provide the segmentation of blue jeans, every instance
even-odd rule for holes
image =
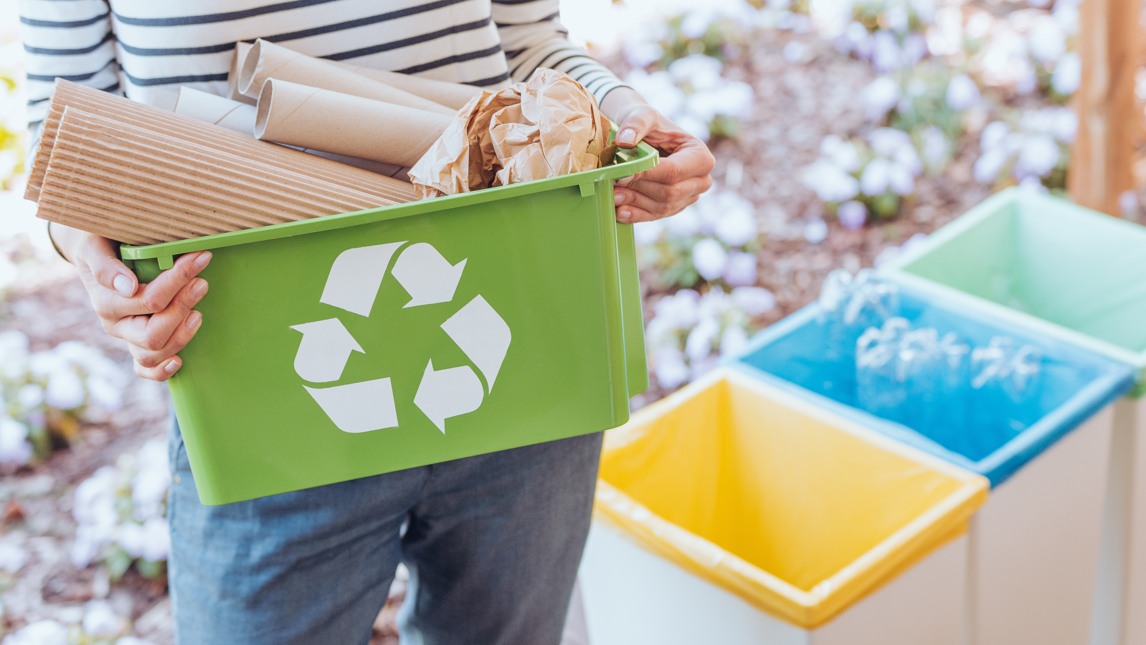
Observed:
[[[222,506],[200,505],[177,426],[171,440],[172,484],[168,510],[173,538],[169,572],[178,643],[187,645],[227,643],[333,645],[368,643],[372,625],[386,599],[398,562],[406,562],[412,576],[399,621],[403,645],[558,645],[573,585],[588,530],[601,441],[599,433]]]

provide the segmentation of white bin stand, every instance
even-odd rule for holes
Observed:
[[[1091,645],[1146,645],[1146,397],[1123,399],[1116,404],[1109,484],[1106,504],[1099,583],[1095,596],[1093,624],[1090,641]]]
[[[969,645],[1081,645],[1088,641],[1092,598],[1096,580],[1113,413],[1113,406],[1108,406],[1030,462],[995,489],[970,525]]]
[[[580,578],[591,645],[867,645],[961,645],[965,603],[968,543],[966,535],[951,541],[826,624],[810,631],[766,614],[735,595],[642,548],[604,521],[594,521],[581,567]]]

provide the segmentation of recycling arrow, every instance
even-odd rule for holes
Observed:
[[[398,242],[345,249],[334,260],[319,302],[369,318],[388,269],[411,297],[403,308],[452,302],[468,260],[451,263],[431,244]],[[428,360],[412,402],[444,435],[447,420],[477,411],[492,388],[505,361],[512,338],[510,328],[485,298],[478,294],[441,324],[441,328],[472,364],[435,370],[433,359]],[[303,386],[335,426],[346,433],[359,433],[398,427],[398,411],[393,392],[392,376],[360,382],[323,387]],[[332,383],[341,379],[351,354],[365,352],[338,317],[291,326],[303,335],[293,364],[297,375],[311,383]],[[392,270],[389,266],[397,253]]]
[[[444,435],[445,431],[445,419],[476,411],[483,402],[484,389],[477,376],[470,367],[464,366],[435,371],[431,359],[425,370],[414,399],[415,404]]]
[[[491,390],[509,347],[511,336],[510,328],[480,294],[458,311],[441,326],[458,346],[474,363],[482,373]]]
[[[378,292],[394,252],[402,246],[403,242],[399,242],[348,249],[338,256],[333,264],[320,301],[362,316],[369,316]]]
[[[359,433],[399,426],[390,377],[373,380],[326,388],[304,387],[331,420],[340,430],[350,433]]]
[[[456,265],[452,265],[431,245],[424,243],[416,243],[405,249],[399,257],[392,271],[395,278],[410,295],[411,299],[404,307],[411,307],[448,302],[452,300],[467,260],[463,260]]]
[[[299,376],[308,381],[318,383],[335,381],[339,379],[352,352],[360,352],[364,351],[339,319],[335,318],[297,325],[290,328],[302,332],[303,338],[295,358],[294,367]]]

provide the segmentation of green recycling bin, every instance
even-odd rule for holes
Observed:
[[[146,282],[185,253],[210,249],[215,257],[202,275],[212,286],[200,305],[203,326],[181,355],[185,365],[168,383],[202,503],[222,504],[603,430],[626,422],[629,398],[647,388],[642,317],[632,226],[615,222],[612,182],[656,165],[656,152],[643,145],[606,167],[576,174],[418,202],[152,246],[121,248],[121,255]]]
[[[1013,188],[994,196],[931,236],[918,247],[897,258],[884,269],[891,279],[917,288],[950,305],[976,309],[1109,356],[1135,368],[1139,379],[1130,395],[1115,405],[1098,583],[1094,605],[1091,635],[1092,645],[1139,645],[1146,639],[1146,543],[1146,385],[1146,228],[1080,207],[1064,200]]]

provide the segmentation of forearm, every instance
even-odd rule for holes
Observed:
[[[647,101],[633,89],[627,86],[619,86],[609,92],[600,103],[601,112],[615,123],[620,124],[638,108],[648,107]]]
[[[70,263],[75,264],[81,244],[91,236],[83,231],[50,221],[48,227],[48,234],[51,241],[61,256]]]

